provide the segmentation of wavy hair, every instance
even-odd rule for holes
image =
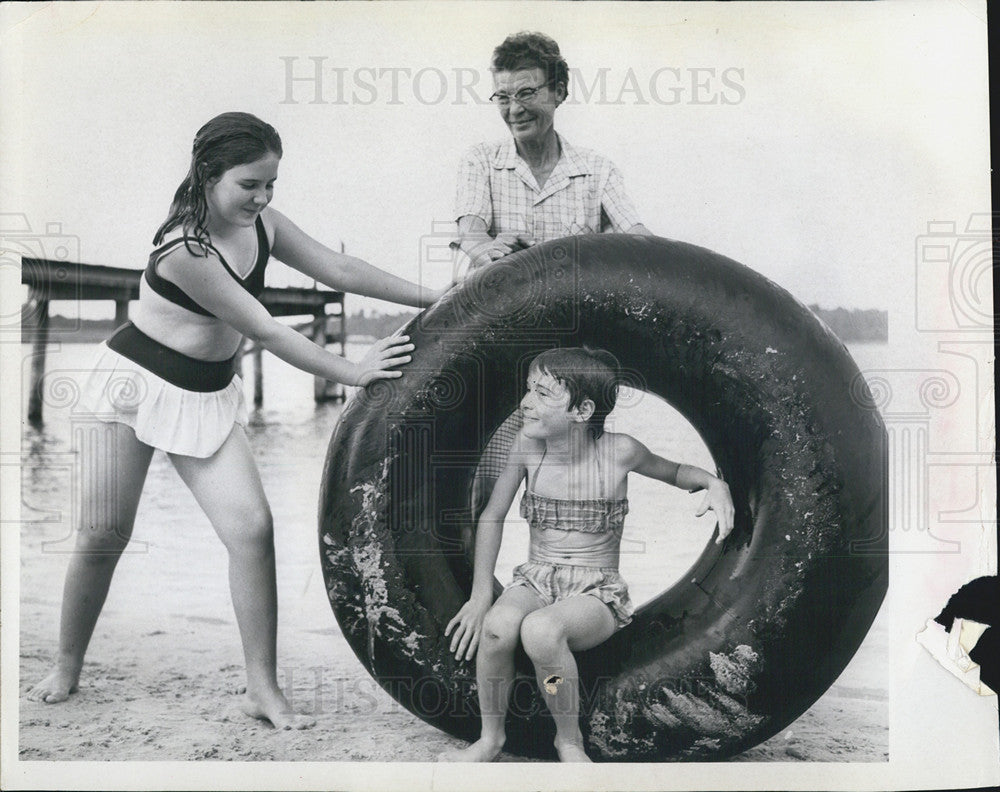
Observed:
[[[546,85],[563,85],[568,92],[569,73],[567,63],[560,53],[559,45],[551,38],[542,33],[522,31],[507,37],[493,52],[492,71],[512,71],[536,68],[540,68],[546,76]]]
[[[220,176],[233,167],[257,161],[269,153],[282,157],[282,147],[280,137],[274,128],[251,114],[240,112],[227,112],[213,118],[201,127],[194,138],[190,168],[174,195],[167,217],[154,236],[153,245],[159,245],[167,232],[179,226],[183,228],[185,236],[195,238],[203,253],[207,256],[211,238],[207,229],[208,208],[204,191],[209,180]],[[192,252],[189,242],[185,239],[185,247]]]

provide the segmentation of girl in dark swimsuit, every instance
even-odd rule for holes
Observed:
[[[555,746],[561,761],[588,761],[579,724],[578,672],[573,653],[597,646],[630,621],[632,610],[626,585],[618,571],[620,541],[627,511],[627,475],[632,471],[691,491],[706,490],[698,515],[712,508],[719,520],[720,542],[733,528],[733,503],[726,483],[702,469],[665,460],[628,435],[604,432],[604,420],[615,404],[619,377],[617,360],[607,351],[565,347],[544,352],[531,362],[527,392],[521,402],[525,421],[477,525],[472,594],[445,629],[457,658],[471,658],[478,648],[476,675],[482,722],[481,738],[468,748],[440,755],[443,761],[490,761],[498,755],[505,741],[504,724],[514,672],[514,654],[519,639],[535,667],[538,684],[556,725]],[[513,580],[492,604],[492,583],[505,517],[520,485],[528,479],[520,509],[530,528],[529,560],[514,569]]]
[[[333,288],[414,306],[428,306],[441,295],[321,245],[269,205],[283,149],[274,128],[247,113],[225,113],[206,123],[195,136],[189,173],[177,190],[166,220],[158,230],[132,318],[98,349],[98,357],[82,393],[81,406],[100,423],[99,444],[92,457],[112,462],[84,468],[82,513],[94,520],[81,525],[64,586],[58,654],[53,670],[29,691],[30,698],[51,703],[62,701],[76,690],[85,653],[119,559],[130,538],[139,498],[153,451],[163,449],[211,521],[228,551],[230,586],[248,669],[243,711],[281,728],[305,728],[313,722],[293,712],[276,681],[277,602],[272,518],[243,428],[247,421],[242,384],[234,369],[235,355],[244,335],[294,366],[325,378],[360,387],[376,379],[399,377],[413,347],[403,335],[377,341],[357,364],[331,353],[271,317],[258,300],[264,284],[264,269],[271,256]]]

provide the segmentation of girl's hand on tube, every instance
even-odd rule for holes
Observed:
[[[390,379],[402,377],[402,372],[394,369],[410,361],[412,356],[408,353],[414,349],[414,345],[409,343],[409,336],[393,334],[374,343],[360,362],[356,364],[357,370],[357,375],[354,382],[346,384],[364,386],[377,379]]]

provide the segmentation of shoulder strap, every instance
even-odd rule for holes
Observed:
[[[180,245],[189,242],[197,242],[196,238],[187,236],[181,236],[168,241],[155,249],[151,252],[145,272],[145,279],[152,289],[166,299],[192,312],[211,317],[213,314],[202,307],[176,284],[160,275],[158,271],[158,265],[163,257],[177,249]],[[217,251],[210,249],[218,255]]]
[[[259,296],[264,287],[264,277],[265,269],[270,257],[270,249],[265,227],[259,214],[255,223],[257,235],[257,255],[253,267],[246,277],[242,279],[243,284],[252,295]]]
[[[190,241],[197,241],[194,237],[180,236],[166,242],[157,247],[151,252],[150,259],[153,262],[158,262],[160,258],[170,252],[181,244]]]
[[[202,242],[196,237],[183,235],[163,243],[151,252],[151,261],[158,262],[160,258],[176,249],[180,243],[191,243],[201,250]],[[207,245],[208,251],[214,254],[229,268],[222,255],[212,243],[208,241]]]
[[[255,224],[257,235],[258,253],[256,265],[263,266],[267,261],[270,255],[269,242],[264,224],[261,215],[258,215],[256,219]]]
[[[530,484],[530,489],[532,493],[534,493],[537,480],[537,476],[539,472],[542,463],[544,459],[547,452],[547,446],[543,448],[542,455],[533,473]]]

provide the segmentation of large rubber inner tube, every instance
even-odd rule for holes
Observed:
[[[442,630],[471,592],[472,569],[465,541],[473,524],[469,501],[472,474],[485,441],[519,402],[531,357],[548,347],[586,344],[611,350],[638,385],[670,402],[698,430],[730,487],[737,507],[736,529],[722,545],[710,543],[692,569],[676,584],[638,610],[632,623],[596,649],[580,653],[582,725],[589,752],[594,759],[640,761],[721,759],[738,753],[778,732],[802,713],[829,687],[853,655],[876,615],[888,585],[886,432],[866,386],[845,348],[811,312],[773,283],[741,265],[702,248],[657,238],[601,235],[546,242],[479,271],[407,327],[417,349],[402,379],[373,383],[347,406],[330,443],[320,507],[320,549],[329,598],[344,635],[368,671],[409,710],[453,735],[474,739],[479,732],[474,663],[455,663]],[[523,654],[508,719],[506,749],[522,755],[550,756],[554,727]]]

